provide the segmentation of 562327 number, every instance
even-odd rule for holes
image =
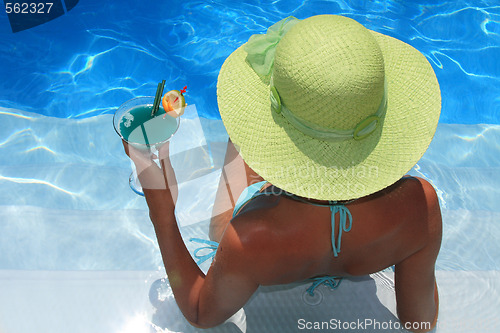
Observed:
[[[49,2],[45,3],[16,3],[6,2],[5,5],[6,13],[9,14],[13,13],[16,14],[49,14],[53,4]]]

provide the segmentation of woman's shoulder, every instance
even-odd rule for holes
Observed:
[[[429,181],[421,177],[405,176],[402,180],[408,184],[408,190],[412,192],[416,195],[420,196],[424,199],[426,204],[428,208],[436,209],[439,205],[439,200],[437,192],[433,184]]]
[[[440,240],[441,236],[442,223],[442,219],[439,199],[438,194],[434,186],[428,181],[422,178],[415,177],[416,181],[418,181],[421,186],[421,190],[423,194],[425,201],[425,205],[427,217],[427,225],[430,236]]]
[[[398,181],[390,186],[368,197],[368,198],[372,197],[375,198],[384,196],[393,197],[395,193],[399,195],[409,194],[416,199],[419,198],[426,198],[426,200],[433,201],[438,199],[436,190],[430,181],[420,177],[410,176],[407,175],[403,177]]]
[[[399,212],[400,219],[401,223],[407,222],[406,224],[413,229],[418,224],[422,230],[426,230],[425,235],[430,236],[435,233],[439,233],[442,223],[440,205],[438,193],[431,182],[421,177],[404,177],[398,182],[400,183],[387,197],[384,204],[391,210]]]
[[[426,234],[430,226],[439,224],[441,219],[438,195],[433,185],[428,181],[419,177],[411,177],[405,176],[397,182],[383,190],[367,197],[362,198],[358,201],[353,202],[350,206],[351,213],[356,219],[357,225],[362,225],[365,230],[373,230],[372,234],[374,238],[392,234],[411,232],[420,230],[422,234]]]
[[[413,176],[406,175],[401,179],[402,181],[412,183],[410,182],[416,183],[421,185],[423,190],[427,191],[436,192],[434,187],[431,182],[421,177]]]

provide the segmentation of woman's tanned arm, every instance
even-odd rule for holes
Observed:
[[[167,275],[177,304],[187,320],[194,326],[206,328],[215,326],[224,322],[240,309],[248,300],[258,287],[258,283],[253,280],[249,266],[245,264],[245,255],[237,234],[229,232],[219,246],[216,257],[217,264],[210,269],[206,275],[199,269],[185,245],[180,233],[174,212],[177,195],[177,186],[174,172],[172,168],[168,154],[168,144],[160,150],[161,170],[147,155],[125,145],[125,150],[135,163],[138,174],[150,212],[150,217],[155,230]]]
[[[435,276],[435,263],[440,248],[442,235],[442,222],[438,199],[434,188],[427,181],[420,179],[425,194],[427,205],[427,221],[421,221],[426,224],[425,229],[426,236],[421,249],[410,256],[397,265],[395,269],[395,277],[397,309],[399,319],[405,324],[405,328],[414,332],[426,332],[432,330],[437,322],[439,305],[438,292]]]

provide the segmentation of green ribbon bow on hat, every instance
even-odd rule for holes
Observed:
[[[274,63],[274,57],[277,46],[283,36],[300,20],[290,16],[274,24],[268,29],[266,34],[260,34],[252,35],[244,46],[244,49],[247,53],[246,61],[259,76],[268,83]]]

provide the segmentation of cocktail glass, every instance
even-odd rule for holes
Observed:
[[[158,151],[162,145],[169,141],[178,129],[180,122],[180,117],[175,118],[165,113],[161,106],[153,118],[151,114],[155,97],[150,96],[144,97],[137,97],[127,101],[121,105],[115,113],[113,119],[113,126],[118,135],[126,142],[130,145],[139,150],[149,152],[150,156],[158,155]],[[129,178],[129,185],[134,192],[140,195],[144,195],[133,162],[132,164],[132,172]]]

